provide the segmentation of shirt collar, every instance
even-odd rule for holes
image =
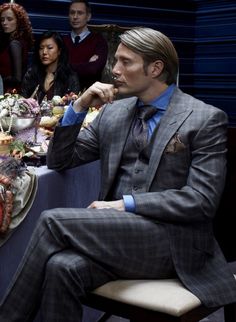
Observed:
[[[90,30],[89,31],[87,27],[86,29],[79,34],[80,38],[80,42],[81,41],[84,39],[91,33]],[[75,42],[75,37],[79,35],[77,34],[72,30],[71,33],[71,37],[73,42]]]
[[[168,105],[169,105],[170,100],[176,86],[175,84],[171,84],[164,92],[153,100],[149,102],[149,104],[154,106],[161,110],[165,111],[166,110]],[[142,102],[139,102],[138,105],[143,105]]]

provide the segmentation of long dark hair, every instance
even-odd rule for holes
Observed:
[[[33,56],[32,61],[32,71],[37,75],[41,75],[41,77],[45,76],[46,74],[46,68],[42,63],[40,59],[39,51],[40,47],[42,41],[46,39],[53,38],[55,42],[60,50],[60,55],[59,55],[57,68],[55,76],[55,81],[63,84],[67,81],[68,75],[71,71],[71,68],[69,64],[67,48],[65,46],[63,40],[61,36],[57,31],[49,30],[43,33],[36,42]]]
[[[80,88],[79,84],[79,80],[77,75],[72,69],[69,64],[67,49],[65,47],[63,40],[61,36],[57,31],[50,30],[41,34],[37,40],[35,46],[31,66],[26,73],[22,85],[22,95],[25,97],[29,97],[37,92],[37,98],[40,103],[46,94],[50,97],[52,94],[57,95],[64,95],[71,91],[78,92]],[[57,68],[54,75],[54,80],[52,85],[47,93],[46,93],[44,88],[44,84],[46,73],[47,66],[44,66],[41,61],[39,52],[42,41],[49,38],[53,38],[55,42],[60,50],[60,54],[58,58]]]

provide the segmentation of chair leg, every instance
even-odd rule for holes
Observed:
[[[232,304],[226,305],[224,308],[224,312],[225,322],[236,322],[236,303],[234,303]]]

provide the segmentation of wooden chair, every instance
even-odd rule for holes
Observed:
[[[120,280],[107,283],[91,292],[82,303],[92,308],[105,312],[97,322],[103,322],[113,315],[119,316],[127,319],[131,322],[196,322],[211,314],[220,308],[207,308],[202,305],[199,299],[184,287],[178,279],[167,279],[165,280]],[[225,322],[236,322],[236,303],[224,306],[225,314]]]
[[[112,77],[112,68],[114,61],[114,55],[118,45],[119,41],[119,35],[123,33],[126,30],[130,29],[132,27],[124,27],[114,24],[102,24],[100,25],[88,25],[89,29],[95,32],[101,33],[106,40],[108,45],[108,56],[106,64],[102,74],[102,81],[105,82],[109,83],[113,82]]]
[[[92,292],[84,299],[83,304],[95,309],[105,312],[97,322],[104,322],[112,315],[116,315],[127,319],[131,322],[196,322],[211,314],[220,308],[207,308],[202,305],[199,299],[184,287],[178,279],[167,279],[165,280],[123,280],[113,281],[99,287]],[[234,227],[232,231],[236,229],[233,223],[233,213],[235,213],[234,200],[233,195],[235,194],[236,182],[236,128],[229,129],[228,154],[228,172],[225,189],[223,195],[219,209],[216,216],[215,225],[216,235],[226,257],[229,261],[236,261],[235,234],[228,235],[229,227]],[[224,307],[225,322],[236,322],[236,298],[234,303]],[[233,209],[230,213],[230,217],[227,217],[226,209]],[[220,229],[222,226],[224,230]]]

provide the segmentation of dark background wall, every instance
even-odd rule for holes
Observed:
[[[194,73],[194,94],[199,97],[225,110],[229,115],[231,123],[236,125],[236,0],[221,1],[217,0],[195,0],[197,6],[196,11],[197,14],[196,19],[195,38]]]
[[[226,111],[229,116],[230,124],[236,126],[236,0],[184,0],[180,1],[170,0],[161,1],[155,0],[135,1],[127,0],[123,3],[118,0],[104,0],[102,1],[90,1],[94,13],[90,24],[100,24],[109,23],[124,26],[148,26],[160,30],[170,37],[175,45],[180,57],[180,88],[193,95]],[[68,11],[69,0],[19,0],[18,3],[23,5],[29,13],[35,34],[47,29],[56,29],[65,33],[69,28],[67,15]]]

